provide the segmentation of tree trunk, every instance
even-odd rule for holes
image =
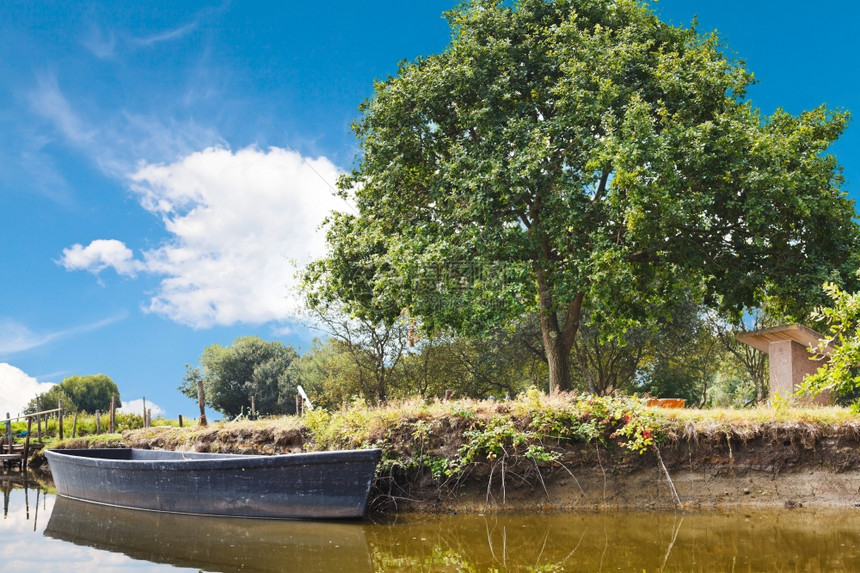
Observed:
[[[544,346],[549,372],[549,389],[551,394],[555,394],[562,391],[568,391],[572,387],[570,375],[570,348],[565,349],[557,332],[542,328]]]
[[[542,271],[538,271],[538,290],[540,306],[540,321],[543,344],[549,370],[549,389],[551,394],[572,390],[570,371],[571,359],[570,355],[580,322],[582,303],[585,294],[581,292],[564,308],[564,316],[561,322],[556,311],[547,275]]]

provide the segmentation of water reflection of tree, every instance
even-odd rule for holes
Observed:
[[[441,570],[474,571],[496,570],[553,572],[569,570],[589,531],[589,527],[565,527],[558,519],[546,519],[539,515],[521,516],[477,515],[445,518],[406,524],[395,523],[381,529],[369,528],[369,542],[374,571]]]
[[[708,516],[699,517],[691,526],[687,517],[669,513],[610,512],[605,513],[549,514],[499,514],[416,517],[400,517],[389,525],[367,527],[368,546],[374,571],[603,571],[618,570],[679,571],[707,556],[707,544],[701,536],[716,540],[723,548],[736,546],[738,537],[736,523]]]

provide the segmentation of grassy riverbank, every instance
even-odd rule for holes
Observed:
[[[373,493],[373,508],[389,510],[478,510],[489,505],[520,509],[590,509],[604,507],[647,507],[805,502],[849,503],[847,489],[854,473],[860,470],[860,417],[843,408],[762,408],[743,410],[669,410],[645,407],[644,402],[631,397],[547,396],[533,390],[514,400],[502,402],[460,400],[448,402],[410,400],[375,408],[357,404],[334,412],[316,411],[297,417],[217,423],[182,428],[166,426],[128,430],[119,434],[92,436],[57,443],[55,447],[102,447],[121,446],[220,452],[277,454],[338,449],[378,447],[384,451]],[[782,491],[772,491],[778,482]]]

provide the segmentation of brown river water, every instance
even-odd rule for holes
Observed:
[[[30,483],[27,488],[0,480],[5,503],[0,523],[0,562],[4,571],[157,571],[161,570],[224,571],[368,572],[525,571],[860,571],[860,508],[818,510],[813,508],[695,513],[636,512],[560,514],[513,514],[497,513],[433,516],[421,515],[377,516],[358,522],[308,522],[253,520],[172,515],[106,507],[60,498]]]

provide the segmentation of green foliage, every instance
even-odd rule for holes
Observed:
[[[109,414],[101,414],[101,431],[97,434],[97,423],[95,414],[79,411],[75,414],[65,413],[63,418],[64,438],[71,438],[73,430],[76,438],[109,434]],[[115,436],[124,431],[143,428],[143,417],[137,414],[117,412],[115,416]],[[56,413],[48,415],[41,420],[42,437],[49,440],[59,438],[59,421]],[[12,422],[12,431],[17,443],[23,443],[28,423],[24,420]],[[178,425],[178,421],[160,418],[152,421],[154,425]],[[39,426],[35,418],[30,426],[31,441],[36,438]],[[0,434],[5,433],[5,428],[0,424]]]
[[[118,387],[108,376],[101,374],[86,376],[74,376],[64,379],[60,385],[81,411],[93,413],[97,410],[104,412],[109,411],[112,396],[116,397],[116,405],[118,409],[122,405],[119,399],[120,395]]]
[[[480,429],[467,430],[463,435],[467,442],[457,451],[462,464],[467,464],[473,462],[480,456],[492,461],[500,457],[510,457],[516,455],[518,449],[524,447],[534,436],[531,432],[521,430],[515,426],[513,420],[505,417],[494,417]]]
[[[196,368],[187,365],[185,376],[178,389],[188,397],[196,400],[198,396],[197,381],[203,381],[207,404],[230,418],[250,410],[253,395],[257,412],[264,414],[295,413],[295,383],[291,375],[291,366],[298,356],[293,346],[284,346],[280,341],[268,342],[254,336],[236,338],[231,346],[212,345],[205,349],[200,359],[201,366]]]
[[[342,342],[329,339],[325,343],[315,338],[311,347],[292,364],[291,373],[297,385],[301,385],[308,394],[312,403],[321,408],[337,408],[350,401],[353,397],[361,395],[362,390],[359,378],[360,373],[350,353]]]
[[[116,413],[115,418],[116,425],[115,429],[115,433],[122,433],[123,431],[143,428],[143,418],[140,414],[124,413]],[[77,437],[97,435],[97,427],[96,416],[91,414],[78,414],[77,421],[75,427],[75,433]],[[73,422],[73,418],[67,416],[64,420],[64,432],[66,437],[72,436]],[[108,415],[101,414],[100,425],[101,434],[106,434],[109,430],[109,419]],[[159,425],[154,421],[154,425]]]
[[[358,211],[332,214],[327,221],[328,256],[307,268],[311,305],[339,299],[356,315],[390,324],[406,309],[431,333],[446,327],[471,335],[510,325],[530,312],[539,316],[552,391],[570,389],[569,356],[585,309],[605,341],[655,317],[667,317],[673,304],[692,290],[712,307],[737,314],[770,296],[784,312],[806,308],[820,297],[813,285],[844,276],[857,246],[857,231],[835,159],[825,152],[846,126],[849,114],[820,108],[794,116],[780,110],[768,118],[743,99],[753,77],[714,36],[664,24],[641,2],[607,0],[471,0],[448,14],[453,40],[443,53],[402,63],[396,75],[378,83],[354,127],[362,149],[355,169],[338,184]]]
[[[447,390],[453,390],[458,397],[481,398],[492,396],[514,395],[532,384],[538,384],[545,380],[546,368],[539,354],[530,349],[522,338],[536,334],[526,326],[509,331],[497,329],[482,338],[458,337],[441,334],[415,339],[412,347],[404,348],[398,360],[385,363],[385,395],[391,399],[419,396],[423,398],[442,397]],[[376,403],[379,372],[376,371],[381,353],[364,348],[356,340],[351,344],[343,340],[330,338],[324,341],[316,339],[309,350],[293,363],[291,371],[296,383],[303,386],[314,404],[335,409],[357,397]]]
[[[753,405],[757,402],[757,394],[756,387],[752,381],[737,373],[730,363],[728,369],[720,372],[717,376],[713,385],[708,389],[707,402],[707,407],[728,408],[741,408]]]
[[[62,386],[58,384],[50,388],[36,398],[31,399],[25,408],[23,413],[27,414],[58,408],[58,404],[62,403],[64,410],[73,412],[79,410],[73,399],[64,391]]]
[[[58,401],[62,400],[64,411],[71,412],[78,411],[93,413],[97,410],[104,412],[109,411],[112,397],[116,396],[116,408],[121,406],[119,389],[109,376],[102,374],[84,376],[73,376],[66,378],[60,383],[39,396],[39,403],[44,411],[57,408]],[[36,399],[32,399],[25,410],[25,413],[32,413],[38,411]]]
[[[553,464],[561,459],[560,452],[552,450],[544,441],[548,439],[557,442],[588,442],[616,439],[622,447],[643,454],[663,437],[663,429],[654,411],[646,408],[639,399],[627,397],[583,395],[556,402],[545,401],[538,391],[532,388],[505,413],[498,413],[485,422],[478,422],[470,429],[463,432],[464,443],[458,450],[456,460],[446,466],[447,475],[460,471],[470,464],[483,459],[491,461],[502,458],[512,462],[520,458],[543,464]]]
[[[422,337],[401,361],[397,383],[400,395],[418,395],[423,397],[444,396],[446,390],[453,390],[458,397],[481,398],[516,394],[532,384],[541,384],[546,378],[546,366],[541,356],[529,348],[530,342],[539,348],[539,329],[535,329],[530,319],[526,318],[509,329],[493,329],[481,337],[456,336],[441,334]],[[538,339],[535,343],[528,339],[536,335]]]
[[[822,364],[816,373],[806,377],[798,393],[816,395],[826,390],[832,391],[839,396],[854,396],[860,388],[860,326],[860,292],[848,293],[833,283],[826,283],[823,288],[831,300],[831,306],[819,309],[818,316],[829,325],[829,336],[820,342],[818,350],[822,353],[829,352],[830,359]]]

